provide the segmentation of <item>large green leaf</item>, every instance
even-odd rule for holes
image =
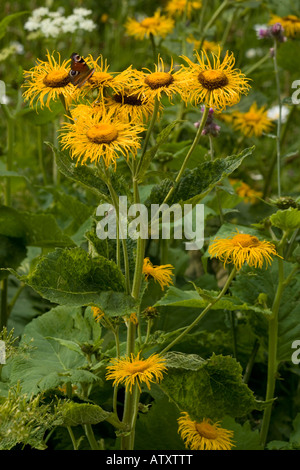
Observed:
[[[219,293],[216,291],[210,291],[197,288],[194,290],[184,291],[171,285],[163,297],[155,303],[154,307],[183,307],[193,309],[201,309],[206,307],[210,302],[215,300]],[[240,298],[230,295],[225,295],[211,307],[214,310],[218,310],[222,309],[231,311],[238,310],[254,310],[266,314],[271,314],[270,310],[264,309],[258,305],[248,304],[245,302],[241,302]]]
[[[0,233],[5,236],[17,238],[21,239],[26,246],[47,247],[68,247],[75,246],[75,244],[59,227],[53,215],[49,214],[37,214],[18,210],[2,205],[0,208]]]
[[[270,220],[273,226],[277,227],[284,231],[291,231],[300,228],[300,211],[299,209],[290,207],[289,209],[285,210],[279,210],[275,213],[271,215]]]
[[[168,372],[164,377],[160,386],[170,399],[176,403],[181,410],[188,412],[192,419],[200,420],[204,418],[210,418],[214,420],[219,420],[226,416],[230,416],[234,418],[244,416],[251,411],[255,409],[262,409],[263,404],[255,399],[254,394],[242,380],[242,366],[232,357],[213,354],[207,361],[195,355],[173,352],[166,354]]]
[[[28,284],[45,298],[53,302],[63,305],[83,306],[84,305],[104,303],[114,299],[113,292],[118,293],[123,293],[124,289],[124,279],[123,275],[115,263],[100,256],[93,258],[82,248],[69,248],[64,249],[57,249],[45,256],[41,256],[35,267],[26,277],[22,277],[22,280]],[[122,294],[119,298],[123,300]]]
[[[255,305],[263,298],[267,308],[271,309],[275,296],[278,283],[278,270],[277,263],[275,260],[268,269],[257,269],[246,267],[242,269],[231,287],[231,292],[243,302],[250,304]],[[294,278],[284,289],[279,309],[278,346],[277,359],[280,361],[291,360],[292,350],[292,341],[300,339],[300,325],[299,321],[300,315],[300,277],[298,273]],[[262,321],[258,323],[260,316],[259,312],[252,317],[248,317],[251,325],[253,323],[254,328],[258,327],[257,334],[264,340],[267,336],[267,323]],[[284,274],[285,280],[293,269],[294,265],[284,261]]]
[[[62,414],[63,418],[63,426],[75,426],[89,424],[96,424],[107,419],[111,413],[104,410],[99,406],[94,404],[86,403],[75,403],[71,402],[64,405]]]
[[[91,322],[88,318],[82,316],[80,308],[58,306],[34,320],[25,327],[20,345],[22,350],[26,350],[26,354],[14,357],[8,365],[11,369],[10,379],[12,384],[20,382],[23,392],[31,395],[61,386],[69,382],[73,384],[84,383],[93,383],[99,378],[87,369],[88,363],[84,355],[80,352],[68,347],[57,339],[82,343],[98,339],[101,333],[100,326]]]
[[[252,154],[254,147],[243,150],[240,154],[205,162],[193,169],[186,169],[180,180],[175,186],[175,190],[173,196],[168,202],[169,204],[182,203],[196,204],[224,178],[229,175],[238,168],[244,159],[246,157]],[[147,204],[161,204],[164,200],[173,183],[170,179],[166,179],[159,184],[153,187]]]

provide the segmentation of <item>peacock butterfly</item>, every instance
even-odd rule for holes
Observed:
[[[72,53],[71,58],[71,69],[69,73],[69,76],[71,83],[79,88],[85,84],[88,79],[92,76],[95,70],[96,69],[91,69],[86,63],[84,59],[77,53]]]

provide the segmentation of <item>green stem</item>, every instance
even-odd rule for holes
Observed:
[[[84,426],[84,430],[87,438],[89,442],[92,451],[93,450],[99,450],[99,446],[94,435],[94,433],[91,425],[89,424],[85,424]]]
[[[174,183],[164,200],[163,203],[164,204],[170,199],[173,194],[175,190],[176,185],[179,181],[186,167],[193,152],[198,144],[202,134],[202,131],[205,125],[207,118],[209,110],[209,107],[205,107],[200,124],[198,129],[194,140],[187,154],[177,175]]]
[[[277,185],[278,197],[281,198],[281,151],[280,140],[281,132],[282,110],[282,104],[281,97],[280,82],[278,66],[277,59],[277,41],[275,38],[274,43],[274,50],[273,59],[275,76],[276,84],[277,95],[279,110],[279,114],[277,122],[276,146],[277,162]]]
[[[226,292],[236,274],[236,268],[234,267],[231,272],[224,286],[219,294],[214,300],[210,302],[207,306],[199,315],[189,326],[185,328],[183,332],[176,338],[167,346],[160,352],[160,355],[163,355],[177,343],[188,333],[195,327],[206,314],[223,296]]]
[[[252,73],[262,65],[268,60],[270,59],[270,54],[269,52],[264,56],[260,59],[260,60],[256,62],[251,66],[245,69],[244,73],[248,76],[249,75]]]
[[[152,48],[153,58],[155,63],[157,60],[157,51],[154,37],[152,33],[151,32],[149,36]]]
[[[7,303],[8,293],[8,279],[6,278],[1,281],[1,308],[0,327],[0,331],[7,325],[8,309]]]
[[[43,154],[43,147],[42,130],[42,126],[38,125],[37,128],[37,133],[38,153],[38,157],[40,169],[42,173],[44,185],[47,185],[47,176],[44,163]]]
[[[200,38],[200,42],[199,51],[201,50],[204,42],[206,33],[214,23],[216,20],[227,7],[230,2],[229,0],[224,0],[216,10],[204,27]]]
[[[272,314],[269,320],[269,327],[268,336],[269,340],[268,349],[268,371],[267,380],[266,401],[272,401],[274,398],[274,394],[277,374],[278,366],[277,355],[278,333],[278,318],[279,308],[284,288],[284,274],[283,259],[278,257],[278,285],[272,307]],[[260,440],[263,447],[265,447],[271,418],[272,408],[272,403],[269,403],[264,412],[260,434]],[[282,239],[280,248],[278,250],[279,255],[282,256],[283,251],[282,246]]]
[[[216,185],[215,190],[216,196],[219,210],[220,222],[221,226],[224,222],[224,218],[221,201],[219,188]],[[211,135],[209,135],[210,153],[212,162],[214,159],[214,152],[213,143],[213,139]]]
[[[77,445],[77,443],[72,429],[71,426],[67,426],[68,431],[73,445],[73,448],[74,450],[78,450]]]

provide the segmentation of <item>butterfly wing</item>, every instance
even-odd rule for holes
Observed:
[[[71,69],[69,73],[70,80],[73,85],[78,87],[79,88],[85,84],[88,79],[92,76],[95,70],[96,69],[91,69],[86,63],[84,59],[78,54],[74,52],[71,56]]]

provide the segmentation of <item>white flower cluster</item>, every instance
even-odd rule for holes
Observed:
[[[38,33],[47,38],[56,38],[62,34],[67,33],[74,33],[80,30],[91,32],[96,28],[95,22],[87,17],[93,12],[92,11],[84,8],[75,8],[70,16],[64,16],[65,11],[63,7],[59,7],[56,11],[52,12],[46,7],[41,7],[34,10],[24,25],[25,30]]]

